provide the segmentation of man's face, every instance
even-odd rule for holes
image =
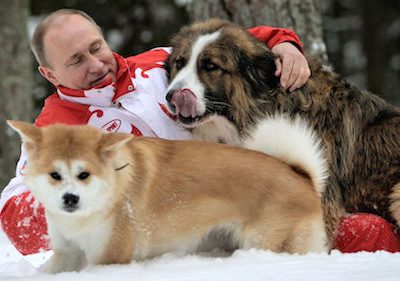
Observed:
[[[40,73],[55,86],[61,85],[73,89],[89,89],[101,84],[110,79],[115,82],[118,68],[117,63],[111,51],[99,30],[91,22],[79,15],[67,15],[55,20],[48,30],[44,38],[44,44],[46,59],[49,65],[47,66],[39,66]]]

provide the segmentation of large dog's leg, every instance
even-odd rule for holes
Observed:
[[[325,222],[329,248],[332,249],[334,246],[335,239],[337,234],[337,230],[341,219],[342,219],[345,214],[345,209],[343,208],[342,197],[337,181],[333,180],[331,176],[330,176],[327,182],[327,186],[322,198],[322,203],[324,214],[324,218]]]
[[[389,196],[390,200],[390,205],[389,209],[391,214],[396,221],[398,227],[400,227],[400,183],[398,183],[392,188],[392,192]]]

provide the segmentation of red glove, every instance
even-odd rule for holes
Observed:
[[[383,250],[390,252],[400,252],[400,235],[392,224],[380,217],[372,214],[361,213],[359,214],[353,214],[348,216],[341,221],[335,243],[335,248],[344,253],[352,253],[362,251],[373,252]]]
[[[41,251],[45,251],[51,249],[47,232],[47,226],[44,213],[44,209],[34,198],[30,192],[26,192],[9,199],[4,207],[0,216],[1,220],[2,228],[18,251],[24,255],[37,253]]]

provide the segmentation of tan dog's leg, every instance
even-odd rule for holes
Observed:
[[[328,252],[328,244],[324,221],[321,214],[313,217],[304,219],[300,222],[298,226],[294,231],[291,237],[285,243],[288,251],[294,253],[305,254],[309,252],[326,253]]]
[[[280,213],[272,218],[271,217],[263,216],[251,224],[246,226],[243,232],[244,248],[258,248],[273,251],[278,253],[283,252],[305,254],[309,252],[327,252],[327,238],[324,221],[323,222],[322,211],[310,214],[306,217],[302,216],[295,217],[294,215],[281,209]],[[272,212],[268,211],[267,214]]]
[[[72,250],[70,244],[67,251],[64,250],[67,248],[61,249],[54,249],[53,255],[48,262],[44,265],[43,270],[48,273],[54,273],[74,271],[80,271],[84,267],[85,261],[85,257],[83,251],[76,249]]]
[[[50,260],[40,269],[48,273],[54,273],[74,271],[80,271],[86,265],[86,260],[84,252],[74,244],[66,240],[57,230],[52,224],[48,219],[48,228],[53,250],[53,255]]]

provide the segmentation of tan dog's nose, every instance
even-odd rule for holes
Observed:
[[[66,211],[71,212],[75,211],[77,208],[79,200],[80,199],[79,196],[71,193],[65,193],[62,198],[64,206],[63,206]]]

